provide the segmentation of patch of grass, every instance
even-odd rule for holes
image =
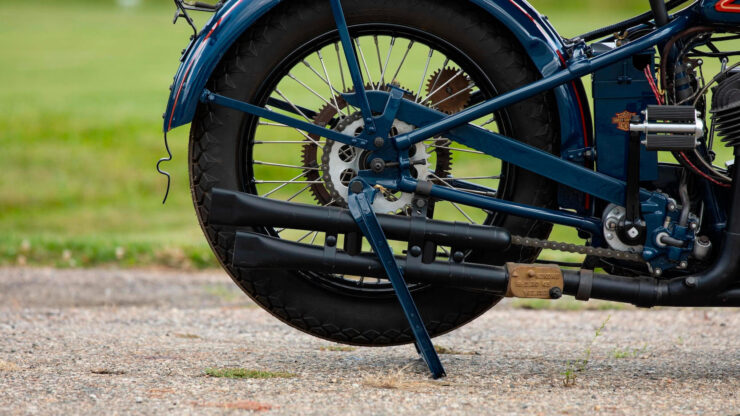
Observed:
[[[407,365],[395,371],[385,372],[381,374],[368,375],[363,378],[362,384],[366,386],[381,389],[416,391],[426,387],[450,386],[452,383],[441,381],[417,380],[408,375],[406,371],[411,365]]]
[[[91,267],[110,264],[118,267],[159,266],[202,269],[218,266],[197,224],[190,199],[187,169],[188,126],[177,129],[168,134],[175,160],[164,167],[174,175],[168,205],[160,204],[166,180],[154,171],[155,162],[164,155],[160,116],[164,110],[172,77],[179,64],[179,52],[186,45],[190,30],[183,23],[175,26],[166,23],[174,8],[170,0],[147,0],[134,7],[121,7],[122,2],[83,0],[58,1],[39,0],[31,2],[4,2],[0,8],[0,43],[7,45],[0,56],[0,77],[4,82],[0,92],[0,147],[3,153],[3,173],[0,186],[0,265],[34,265],[64,267]],[[563,35],[570,37],[646,10],[644,0],[614,3],[609,1],[543,0],[536,4]],[[456,159],[455,165],[477,173],[497,166],[494,160],[471,160]],[[426,53],[413,51],[406,67],[424,68]],[[556,227],[552,239],[567,241],[574,238],[574,231]],[[542,257],[571,261],[579,257],[547,250]],[[289,95],[299,102],[313,97],[296,85]],[[458,215],[452,206],[439,205],[440,216]],[[412,77],[402,82],[416,85],[416,74],[403,72],[398,77]],[[199,25],[208,14],[196,14]],[[30,249],[20,249],[24,240],[30,242]],[[32,16],[34,25],[26,24]]]
[[[614,302],[595,300],[591,300],[587,302],[579,301],[572,297],[564,297],[558,300],[538,299],[513,299],[511,302],[511,307],[520,309],[543,310],[573,311],[594,310],[623,310],[631,307],[628,305]]]
[[[205,241],[175,244],[165,243],[144,239],[139,240],[122,237],[107,238],[106,236],[71,237],[55,236],[35,236],[28,238],[21,238],[12,235],[0,235],[0,266],[50,266],[60,268],[110,266],[131,267],[161,266],[179,269],[194,270],[218,267],[217,262]]]
[[[173,334],[176,338],[189,339],[200,339],[201,337],[195,334],[187,333],[175,333]]]
[[[204,286],[204,291],[208,294],[219,298],[225,302],[229,303],[244,299],[241,291],[233,290],[232,285],[220,284],[209,284]]]
[[[322,351],[343,352],[351,352],[356,350],[356,347],[348,346],[341,346],[334,345],[330,346],[323,346],[318,349]]]
[[[283,378],[292,378],[297,376],[293,373],[281,372],[274,372],[258,370],[252,370],[240,368],[207,368],[204,373],[211,377],[237,379],[260,379]]]
[[[19,371],[20,367],[16,364],[11,362],[0,360],[0,372],[4,372]]]
[[[590,360],[592,353],[592,348],[597,339],[602,333],[611,317],[611,315],[609,315],[596,330],[594,336],[584,352],[582,357],[576,360],[568,361],[565,370],[561,374],[563,377],[562,382],[565,387],[571,387],[575,385],[577,380],[578,374],[582,373],[586,368]]]
[[[126,371],[107,368],[97,368],[91,370],[92,375],[93,374],[104,375],[122,375],[126,373]]]
[[[477,352],[473,352],[461,351],[439,345],[434,345],[435,350],[438,354],[459,355],[478,355],[478,353]]]
[[[643,354],[647,351],[647,344],[645,344],[640,348],[630,348],[624,349],[615,348],[612,352],[612,356],[617,359],[630,358],[636,358]]]

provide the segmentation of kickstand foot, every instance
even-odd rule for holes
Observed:
[[[417,350],[427,365],[434,379],[445,377],[445,371],[434,347],[403,277],[403,273],[396,261],[392,251],[374,212],[372,206],[377,190],[371,187],[367,182],[359,178],[352,181],[350,185],[350,192],[348,204],[351,214],[383,265],[412,330]]]

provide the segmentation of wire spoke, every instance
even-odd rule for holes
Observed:
[[[378,41],[378,37],[379,36],[375,35],[373,36],[379,67],[380,68],[382,68],[382,63],[379,45]],[[381,76],[378,82],[378,88],[385,84],[382,69],[381,71]]]
[[[288,185],[290,183],[292,183],[296,181],[300,178],[306,175],[309,172],[301,172],[301,173],[291,179],[287,182],[286,183],[280,182],[278,182],[283,184],[279,186],[267,193],[261,196],[263,197],[267,197]],[[255,183],[259,183],[258,181],[254,181]],[[261,182],[264,183],[266,182]]]
[[[485,122],[479,125],[479,127],[483,127],[496,121],[496,117],[495,115]]]
[[[302,241],[308,237],[312,234],[314,233],[318,234],[318,231],[310,231],[297,240],[297,242],[301,242]]]
[[[431,92],[423,99],[421,101],[422,104],[427,101],[438,92],[448,85],[450,83],[461,74],[463,73],[463,69],[459,69],[456,73],[440,86],[435,89]]]
[[[259,144],[307,144],[306,140],[300,141],[302,140],[273,140],[275,141],[267,140],[268,141],[263,140],[261,141],[255,141],[252,143],[256,145]],[[323,149],[323,144],[326,144],[323,142],[317,142],[312,140],[313,143],[316,144]]]
[[[309,181],[307,180],[292,180],[288,181],[274,180],[255,180],[254,183],[257,184],[285,184],[283,185],[292,184],[323,184],[324,182],[320,180]]]
[[[365,57],[360,45],[359,39],[355,37],[355,43],[357,47],[359,53],[364,67],[367,74],[369,84],[370,84],[371,88],[375,89],[374,87],[374,83],[371,76]]]
[[[293,127],[294,130],[298,132],[302,135],[309,141],[316,145],[323,150],[324,149],[323,145],[311,137],[303,131],[297,128]],[[272,108],[268,107],[265,108],[272,110]],[[275,141],[271,143],[275,143],[278,141]],[[309,121],[312,122],[314,121]]]
[[[409,44],[407,49],[404,54],[402,59],[396,71],[393,76],[391,81],[394,82],[397,78],[397,77],[400,72],[402,67],[412,48],[415,43],[412,39]]]
[[[429,89],[429,91],[434,91],[442,73],[442,72],[449,62],[449,58],[446,58],[442,66],[442,70],[440,70],[436,75],[434,79],[434,81]],[[418,101],[421,102],[426,101],[424,100],[422,101]]]
[[[486,153],[474,150],[465,149],[459,148],[455,148],[447,146],[432,144],[426,148],[444,149],[448,150],[453,151],[468,153],[485,155]]]
[[[340,54],[339,47],[339,43],[334,44],[338,62],[342,84],[343,91],[347,91],[343,69],[342,60]]]
[[[424,82],[426,78],[431,60],[434,52],[434,51],[430,46],[430,48],[427,60],[425,65],[424,72],[421,78],[419,86],[414,100],[416,103],[420,99]]]
[[[337,110],[337,112],[341,113],[341,111],[339,107],[326,99],[321,95],[313,89],[298,79],[291,73],[290,74],[289,72],[288,77],[292,79],[305,88],[314,95],[320,99],[328,105],[329,105],[333,107]]]
[[[326,77],[326,82],[330,89],[330,93],[337,109],[341,108],[340,107],[335,93],[336,90],[331,83],[331,80],[328,73],[321,51],[317,51],[317,54],[321,63],[323,71]],[[349,115],[349,109],[345,108],[345,109]]]
[[[468,91],[475,87],[475,83],[471,83],[466,88],[455,93],[443,99],[438,102],[434,103],[434,106],[431,108],[436,108],[441,104],[451,99],[455,98],[455,97]]]
[[[381,78],[383,85],[385,85],[385,83],[384,79],[388,66],[391,55],[395,44],[396,38],[395,36],[391,38],[390,43],[389,49],[386,57],[385,64],[382,65]]]
[[[278,89],[276,87],[275,91],[277,94],[295,110],[297,114],[301,115],[304,119],[310,123],[313,123],[313,120],[308,117],[291,101]]]
[[[309,189],[311,186],[311,184],[310,184],[308,185],[307,185],[296,193],[287,199],[286,201],[291,201],[301,194],[302,193]]]
[[[450,201],[446,201],[449,202],[466,218],[471,224],[475,224],[476,223],[460,206],[454,202]]]
[[[278,163],[266,162],[257,160],[253,160],[253,164],[259,165],[270,166],[290,168],[301,169],[305,170],[316,171],[320,170],[320,168],[316,167],[300,166],[296,165],[282,164]]]

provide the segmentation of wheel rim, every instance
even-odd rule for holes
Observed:
[[[495,87],[473,60],[452,45],[430,34],[406,27],[384,24],[367,24],[350,27],[363,75],[370,89],[378,89],[390,79],[408,79],[403,67],[411,68],[410,61],[420,61],[422,65],[414,69],[415,86],[400,85],[410,89],[415,101],[442,108],[467,93],[458,79],[468,79],[473,86],[468,89],[471,96],[478,91],[485,99],[496,95]],[[308,142],[316,147],[318,157],[327,146],[327,140],[255,117],[246,117],[239,152],[242,190],[265,197],[304,203],[318,202],[305,199],[313,188],[326,185],[325,177],[315,175],[322,172],[321,158],[317,157],[316,165],[292,162],[285,155],[301,154]],[[341,90],[348,91],[351,81],[340,51],[338,34],[334,31],[314,39],[298,48],[273,71],[258,90],[255,101],[267,108],[269,98],[280,99],[290,103],[302,113],[298,118],[313,122],[311,115],[299,110],[306,108],[317,111],[321,108],[335,107],[337,116],[327,123],[337,123],[343,110],[336,93]],[[453,165],[447,176],[437,175],[438,155],[430,159],[429,179],[441,185],[452,186],[454,179],[476,183],[495,190],[500,197],[505,199],[512,189],[513,171],[508,165],[481,153],[453,143],[441,137],[423,143],[427,150],[434,148],[430,153],[449,151]],[[305,277],[326,287],[353,296],[387,297],[394,295],[390,283],[384,279],[301,272]],[[488,212],[471,209],[444,201],[436,204],[434,219],[492,225],[501,221],[502,217]],[[317,232],[299,232],[295,230],[263,229],[266,234],[304,243],[323,244],[323,237]],[[511,129],[505,111],[473,123],[509,136]],[[485,164],[499,173],[485,175],[465,173],[455,175],[456,162],[459,166]],[[320,205],[342,205],[340,201],[330,200],[320,201]],[[444,91],[457,80],[457,90]],[[423,290],[423,285],[413,285],[412,290]],[[375,55],[374,67],[369,54]],[[440,246],[442,254],[450,251]],[[348,118],[356,109],[343,115]],[[468,166],[467,173],[477,170]],[[448,205],[445,210],[438,207],[443,204]],[[396,253],[404,247],[396,245]],[[338,71],[340,61],[344,72]]]

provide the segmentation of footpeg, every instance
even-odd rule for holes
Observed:
[[[695,149],[699,144],[699,140],[704,134],[704,122],[698,118],[698,114],[693,106],[666,106],[650,105],[645,111],[645,121],[641,123],[630,123],[630,131],[644,134],[643,144],[648,151],[685,151]]]

